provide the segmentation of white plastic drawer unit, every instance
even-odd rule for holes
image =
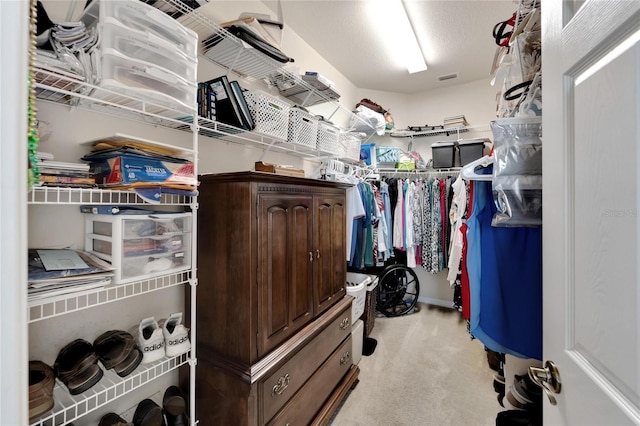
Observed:
[[[103,23],[108,18],[113,18],[131,29],[150,33],[171,43],[187,56],[193,59],[197,59],[197,52],[198,38],[197,34],[157,8],[137,0],[95,0],[83,12],[82,20],[89,26],[94,22]]]
[[[195,80],[189,81],[170,71],[149,62],[130,58],[114,49],[104,49],[101,53],[100,87],[131,95],[148,101],[188,112],[192,112],[196,104],[196,85]]]
[[[86,214],[85,250],[111,263],[115,268],[115,276],[114,283],[121,284],[190,269],[191,265],[191,228],[192,220],[191,213],[161,213],[157,214],[115,215]]]
[[[152,32],[134,29],[126,26],[114,18],[109,17],[104,19],[100,25],[101,49],[112,49],[130,58],[147,62],[172,72],[188,81],[196,82],[197,59],[190,57],[181,51],[180,47],[160,37]]]

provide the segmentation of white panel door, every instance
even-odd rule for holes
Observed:
[[[559,370],[562,387],[555,406],[546,402],[544,409],[544,423],[567,425],[615,425],[640,424],[640,95],[640,1],[568,1],[545,1],[543,5],[543,118],[544,210],[543,229],[544,359],[553,361]]]

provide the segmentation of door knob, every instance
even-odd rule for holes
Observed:
[[[545,362],[545,368],[529,367],[528,374],[530,378],[534,383],[542,388],[549,399],[550,403],[553,405],[557,405],[557,400],[553,394],[559,394],[562,388],[559,370],[553,362],[549,360]]]

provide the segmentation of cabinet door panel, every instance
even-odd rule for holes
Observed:
[[[311,209],[312,203],[311,197],[291,197],[279,195],[259,195],[258,240],[259,251],[258,306],[259,333],[258,340],[258,355],[264,355],[309,322],[312,316],[313,296],[311,283],[312,277],[312,265],[309,258],[311,249],[312,227]]]
[[[345,274],[346,270],[345,249],[345,218],[344,197],[316,197],[314,202],[315,220],[314,226],[315,258],[315,288],[314,301],[315,315],[319,314],[345,295]]]

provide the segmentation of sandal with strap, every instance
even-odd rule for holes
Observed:
[[[96,384],[103,377],[103,371],[97,364],[98,358],[91,343],[81,339],[76,339],[61,349],[55,361],[53,368],[57,377],[66,385],[70,393],[74,395],[84,392]]]
[[[130,333],[120,330],[110,330],[102,334],[96,338],[93,344],[97,355],[105,368],[106,369],[113,369],[121,377],[125,377],[135,370],[141,362],[143,356],[141,351],[136,347],[134,339]]]

